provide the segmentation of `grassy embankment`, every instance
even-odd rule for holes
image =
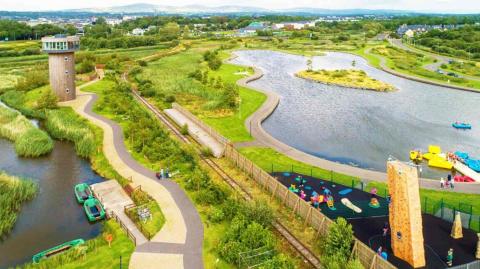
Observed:
[[[142,79],[147,79],[151,80],[155,90],[155,94],[147,98],[158,107],[162,109],[167,108],[171,105],[165,101],[165,96],[175,96],[176,101],[216,129],[222,134],[229,137],[233,141],[247,141],[252,139],[248,131],[243,125],[246,118],[259,108],[266,98],[264,94],[240,86],[239,91],[238,105],[235,109],[220,106],[222,94],[212,86],[215,82],[204,85],[188,75],[197,70],[208,71],[208,80],[213,82],[216,78],[221,77],[223,83],[228,83],[233,84],[238,80],[252,73],[251,69],[228,64],[223,64],[217,71],[209,70],[206,64],[202,59],[202,54],[207,50],[202,45],[197,43],[192,46],[189,50],[172,56],[163,58],[149,64],[139,76]],[[219,48],[219,43],[208,42],[208,49],[211,50]],[[224,52],[220,52],[218,56],[222,59],[226,59],[229,55]]]
[[[395,90],[395,88],[391,85],[375,79],[370,77],[362,70],[352,70],[317,70],[313,71],[309,70],[300,71],[295,75],[299,77],[321,83],[337,85],[339,86],[353,88],[377,91],[382,92],[386,92]]]
[[[37,157],[48,153],[53,150],[53,142],[47,133],[35,127],[31,121],[17,111],[14,111],[0,105],[0,136],[8,139],[14,142],[16,151],[18,155],[26,157]]]
[[[145,166],[157,171],[162,167],[169,167],[171,172],[180,171],[173,179],[183,187],[195,205],[205,226],[204,263],[206,268],[233,268],[238,259],[238,253],[260,247],[266,247],[275,249],[275,253],[282,253],[286,251],[278,240],[275,240],[269,224],[262,221],[263,216],[268,216],[268,209],[258,209],[263,211],[252,217],[248,212],[257,212],[256,207],[236,200],[226,184],[206,167],[199,162],[197,155],[190,147],[183,145],[172,139],[163,126],[128,93],[128,88],[122,87],[110,80],[104,80],[84,88],[84,91],[95,92],[100,97],[94,107],[95,112],[119,123],[123,130],[125,137],[125,143],[134,158]],[[272,261],[282,260],[285,256],[275,254]],[[239,210],[238,206],[251,208],[248,210]],[[294,259],[295,264],[302,264],[300,260]]]
[[[93,169],[98,173],[104,177],[118,180],[123,186],[127,183],[110,165],[108,161],[105,157],[102,150],[103,138],[103,131],[99,128],[89,123],[76,114],[73,110],[69,108],[47,109],[37,110],[37,100],[44,92],[50,90],[49,87],[45,86],[27,92],[15,91],[10,91],[1,96],[2,101],[12,107],[21,111],[25,114],[39,117],[45,121],[45,128],[55,139],[72,141],[74,143],[77,154],[82,157],[90,159]]]
[[[372,54],[375,56],[384,58],[386,62],[387,67],[393,70],[404,74],[418,77],[436,82],[445,83],[457,86],[468,87],[476,89],[480,89],[480,82],[463,78],[455,78],[455,77],[430,71],[424,68],[425,65],[433,63],[433,59],[422,54],[406,51],[387,45],[382,45],[378,46],[375,46],[364,51],[365,54]],[[372,59],[372,57],[368,57],[367,59]],[[374,66],[376,63],[372,63]]]
[[[60,255],[54,256],[37,264],[28,263],[20,266],[15,267],[15,269],[51,269],[58,268],[67,269],[98,268],[113,269],[120,268],[120,261],[123,269],[128,267],[131,254],[134,252],[135,248],[134,244],[118,224],[113,220],[104,222],[102,234],[96,238],[89,240],[83,245],[72,249]],[[105,239],[106,234],[112,234],[113,238],[110,247]]]
[[[3,210],[0,210],[0,239],[9,233],[14,226],[17,219],[17,215],[24,203],[34,198],[38,190],[38,185],[30,180],[9,175],[0,170],[0,208]]]

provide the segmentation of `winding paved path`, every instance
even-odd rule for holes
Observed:
[[[168,180],[157,181],[154,172],[146,168],[133,159],[124,144],[123,132],[120,126],[111,120],[92,112],[93,105],[98,98],[96,94],[78,91],[76,100],[62,103],[61,106],[70,106],[79,114],[104,130],[103,143],[103,152],[110,163],[121,176],[132,180],[133,185],[141,185],[143,190],[156,200],[165,216],[166,222],[160,231],[148,242],[137,247],[131,258],[129,268],[139,269],[156,268],[203,268],[203,259],[202,255],[203,245],[203,225],[199,215],[189,198],[176,182]],[[82,87],[88,86],[96,81],[82,85]]]
[[[267,96],[267,100],[263,103],[261,107],[245,120],[245,125],[246,129],[251,130],[251,134],[256,140],[251,142],[236,143],[234,147],[256,146],[261,145],[264,147],[269,147],[295,160],[325,169],[360,178],[364,181],[373,181],[386,182],[387,178],[386,173],[364,169],[348,165],[335,162],[317,157],[296,149],[278,140],[265,131],[262,126],[262,122],[264,121],[274,112],[280,101],[279,95],[274,92],[252,87],[248,85],[251,82],[259,79],[263,77],[263,73],[261,69],[253,67],[255,73],[251,76],[237,81],[238,86],[249,88],[263,93]],[[480,184],[476,183],[456,183],[454,192],[471,193],[480,193]],[[420,188],[439,190],[439,180],[420,178]],[[233,56],[230,60],[235,59]]]

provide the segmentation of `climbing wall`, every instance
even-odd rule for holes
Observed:
[[[420,198],[418,177],[416,168],[404,163],[397,161],[389,161],[387,164],[388,188],[391,196],[391,203],[389,209],[389,219],[391,231],[391,245],[395,256],[408,262],[412,267],[416,268],[425,266],[425,257]]]

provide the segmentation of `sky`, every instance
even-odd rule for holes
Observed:
[[[195,4],[209,6],[235,5],[261,7],[272,9],[278,9],[298,7],[308,7],[332,9],[349,9],[353,8],[372,9],[385,9],[408,10],[428,12],[470,13],[480,13],[480,0],[376,0],[100,0],[79,0],[77,1],[65,0],[0,0],[0,10],[19,11],[37,11],[104,7],[117,6],[138,3],[148,3],[160,5],[182,6]]]

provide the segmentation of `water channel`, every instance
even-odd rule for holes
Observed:
[[[410,149],[426,149],[430,143],[442,146],[443,151],[464,151],[480,159],[480,94],[451,89],[417,82],[395,76],[370,66],[363,58],[346,53],[330,52],[323,56],[313,57],[313,69],[361,69],[374,78],[394,85],[399,91],[387,93],[353,89],[311,82],[294,76],[296,72],[307,69],[307,57],[277,52],[261,50],[236,51],[238,57],[232,62],[259,67],[264,73],[264,77],[250,84],[253,88],[269,90],[278,94],[281,98],[279,106],[263,124],[263,128],[277,139],[295,148],[319,157],[372,170],[385,171],[385,162],[390,155],[407,162]],[[425,163],[421,176],[435,178],[446,175],[448,171],[428,168]],[[456,130],[450,125],[457,120],[472,123],[473,129],[469,131]]]
[[[13,143],[4,139],[0,139],[0,169],[10,174],[31,178],[39,183],[39,192],[33,200],[24,204],[19,214],[14,228],[0,244],[0,268],[7,268],[25,262],[31,261],[32,255],[49,248],[77,238],[89,239],[98,235],[100,231],[100,223],[91,224],[88,222],[82,207],[75,200],[73,190],[74,185],[82,182],[95,183],[104,180],[92,170],[88,161],[78,157],[75,152],[74,145],[68,142],[55,141],[53,152],[46,156],[38,158],[21,158],[16,155]]]

